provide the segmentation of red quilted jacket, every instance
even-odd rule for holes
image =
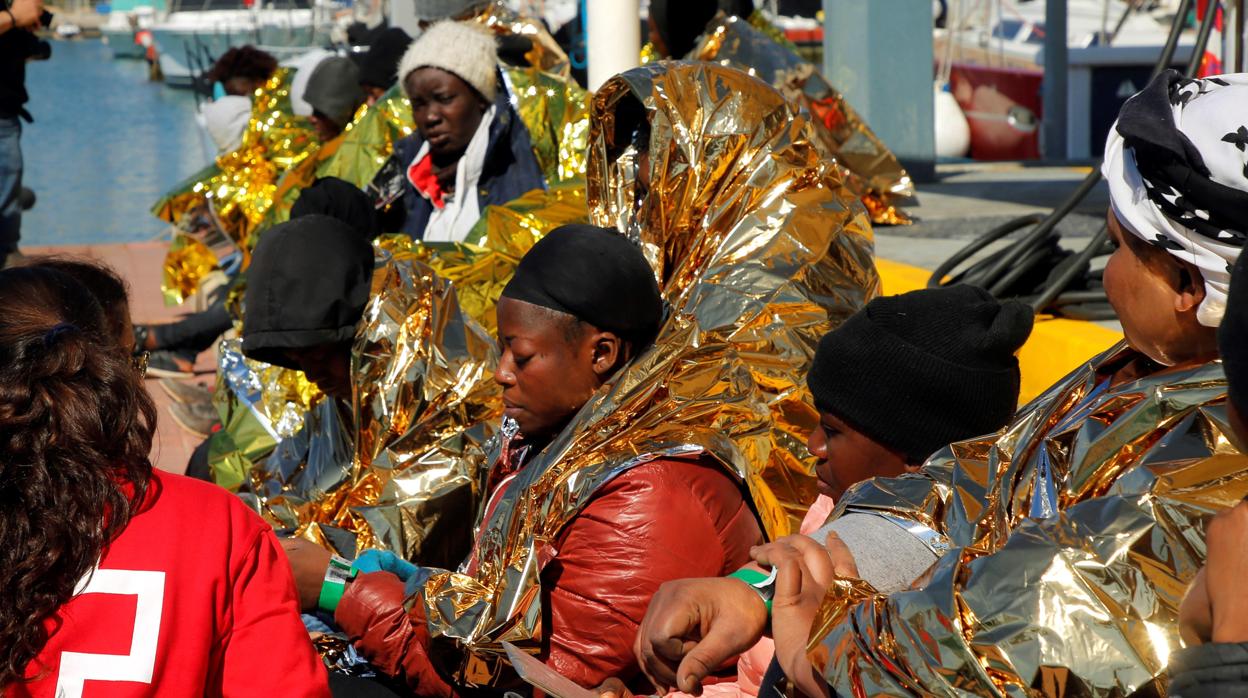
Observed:
[[[666,581],[690,577],[713,577],[731,573],[747,562],[749,548],[764,541],[761,528],[735,480],[719,466],[704,460],[660,459],[633,468],[601,487],[561,534],[556,557],[541,571],[545,632],[542,659],[553,668],[583,686],[593,688],[612,675],[629,682],[641,676],[632,651],[636,631],[654,592]],[[360,575],[350,586],[336,612],[336,621],[350,635],[358,650],[379,669],[404,680],[418,695],[444,697],[455,694],[429,657],[429,638],[421,603],[410,604],[410,613],[404,610],[403,582],[387,572]],[[511,482],[505,479],[494,494],[498,494]]]

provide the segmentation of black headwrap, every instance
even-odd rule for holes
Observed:
[[[663,315],[663,303],[653,270],[637,246],[615,231],[590,225],[574,224],[555,229],[534,245],[521,260],[512,279],[503,290],[502,296],[569,314],[602,330],[611,331],[644,344],[651,342],[658,331]]]
[[[397,82],[397,71],[400,60],[412,41],[411,37],[401,28],[391,27],[382,32],[373,42],[360,64],[360,84],[362,85],[388,89]]]
[[[243,353],[250,358],[289,368],[298,368],[285,359],[284,350],[308,348],[351,340],[369,298],[374,264],[373,246],[343,222],[328,216],[313,214],[276,225],[264,234],[257,245],[247,275],[248,282],[244,297]]]
[[[311,186],[304,189],[292,207],[290,215],[292,219],[314,214],[323,214],[337,219],[345,223],[367,240],[371,240],[378,235],[376,216],[376,212],[368,195],[350,183],[335,177],[318,178]]]

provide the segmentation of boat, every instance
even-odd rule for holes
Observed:
[[[278,0],[265,4],[245,4],[248,0],[204,0],[196,6],[177,1],[166,18],[152,27],[152,34],[159,56],[159,62],[166,84],[176,87],[193,87],[197,76],[205,72],[219,56],[232,47],[250,44],[268,52],[280,59],[300,54],[311,48],[328,43],[336,6],[328,0]]]
[[[939,84],[947,87],[963,111],[971,131],[969,157],[976,160],[1032,160],[1041,158],[1040,135],[1044,115],[1041,102],[1044,56],[1045,4],[1043,0],[946,0],[947,27],[935,29],[934,44]],[[1066,119],[1069,126],[1066,158],[1079,159],[1095,158],[1123,101],[1144,85],[1166,39],[1173,18],[1175,2],[1154,1],[1150,10],[1138,9],[1141,4],[1112,0],[1068,0],[1067,32],[1070,72]],[[1182,35],[1175,61],[1184,63],[1192,53],[1195,32],[1188,30]]]
[[[56,25],[54,32],[58,39],[71,39],[79,37],[82,33],[82,29],[76,24],[69,22],[61,22]]]
[[[157,8],[150,5],[138,5],[124,11],[114,6],[104,24],[100,29],[103,41],[110,49],[115,59],[142,59],[146,57],[147,50],[140,36],[143,32],[147,32],[159,17]]]

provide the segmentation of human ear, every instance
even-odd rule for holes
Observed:
[[[1202,275],[1197,267],[1183,260],[1176,260],[1179,264],[1178,280],[1176,285],[1175,308],[1179,313],[1193,312],[1202,304],[1206,296],[1206,291]]]
[[[624,353],[623,342],[618,336],[610,332],[597,332],[592,335],[593,348],[592,353],[592,367],[596,375],[604,379],[618,368]]]

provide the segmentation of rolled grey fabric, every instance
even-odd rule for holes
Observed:
[[[929,569],[938,559],[936,552],[921,538],[890,519],[868,513],[847,513],[828,523],[809,535],[822,545],[830,532],[836,532],[854,556],[860,579],[869,582],[879,593],[890,594],[908,589],[913,581]]]

